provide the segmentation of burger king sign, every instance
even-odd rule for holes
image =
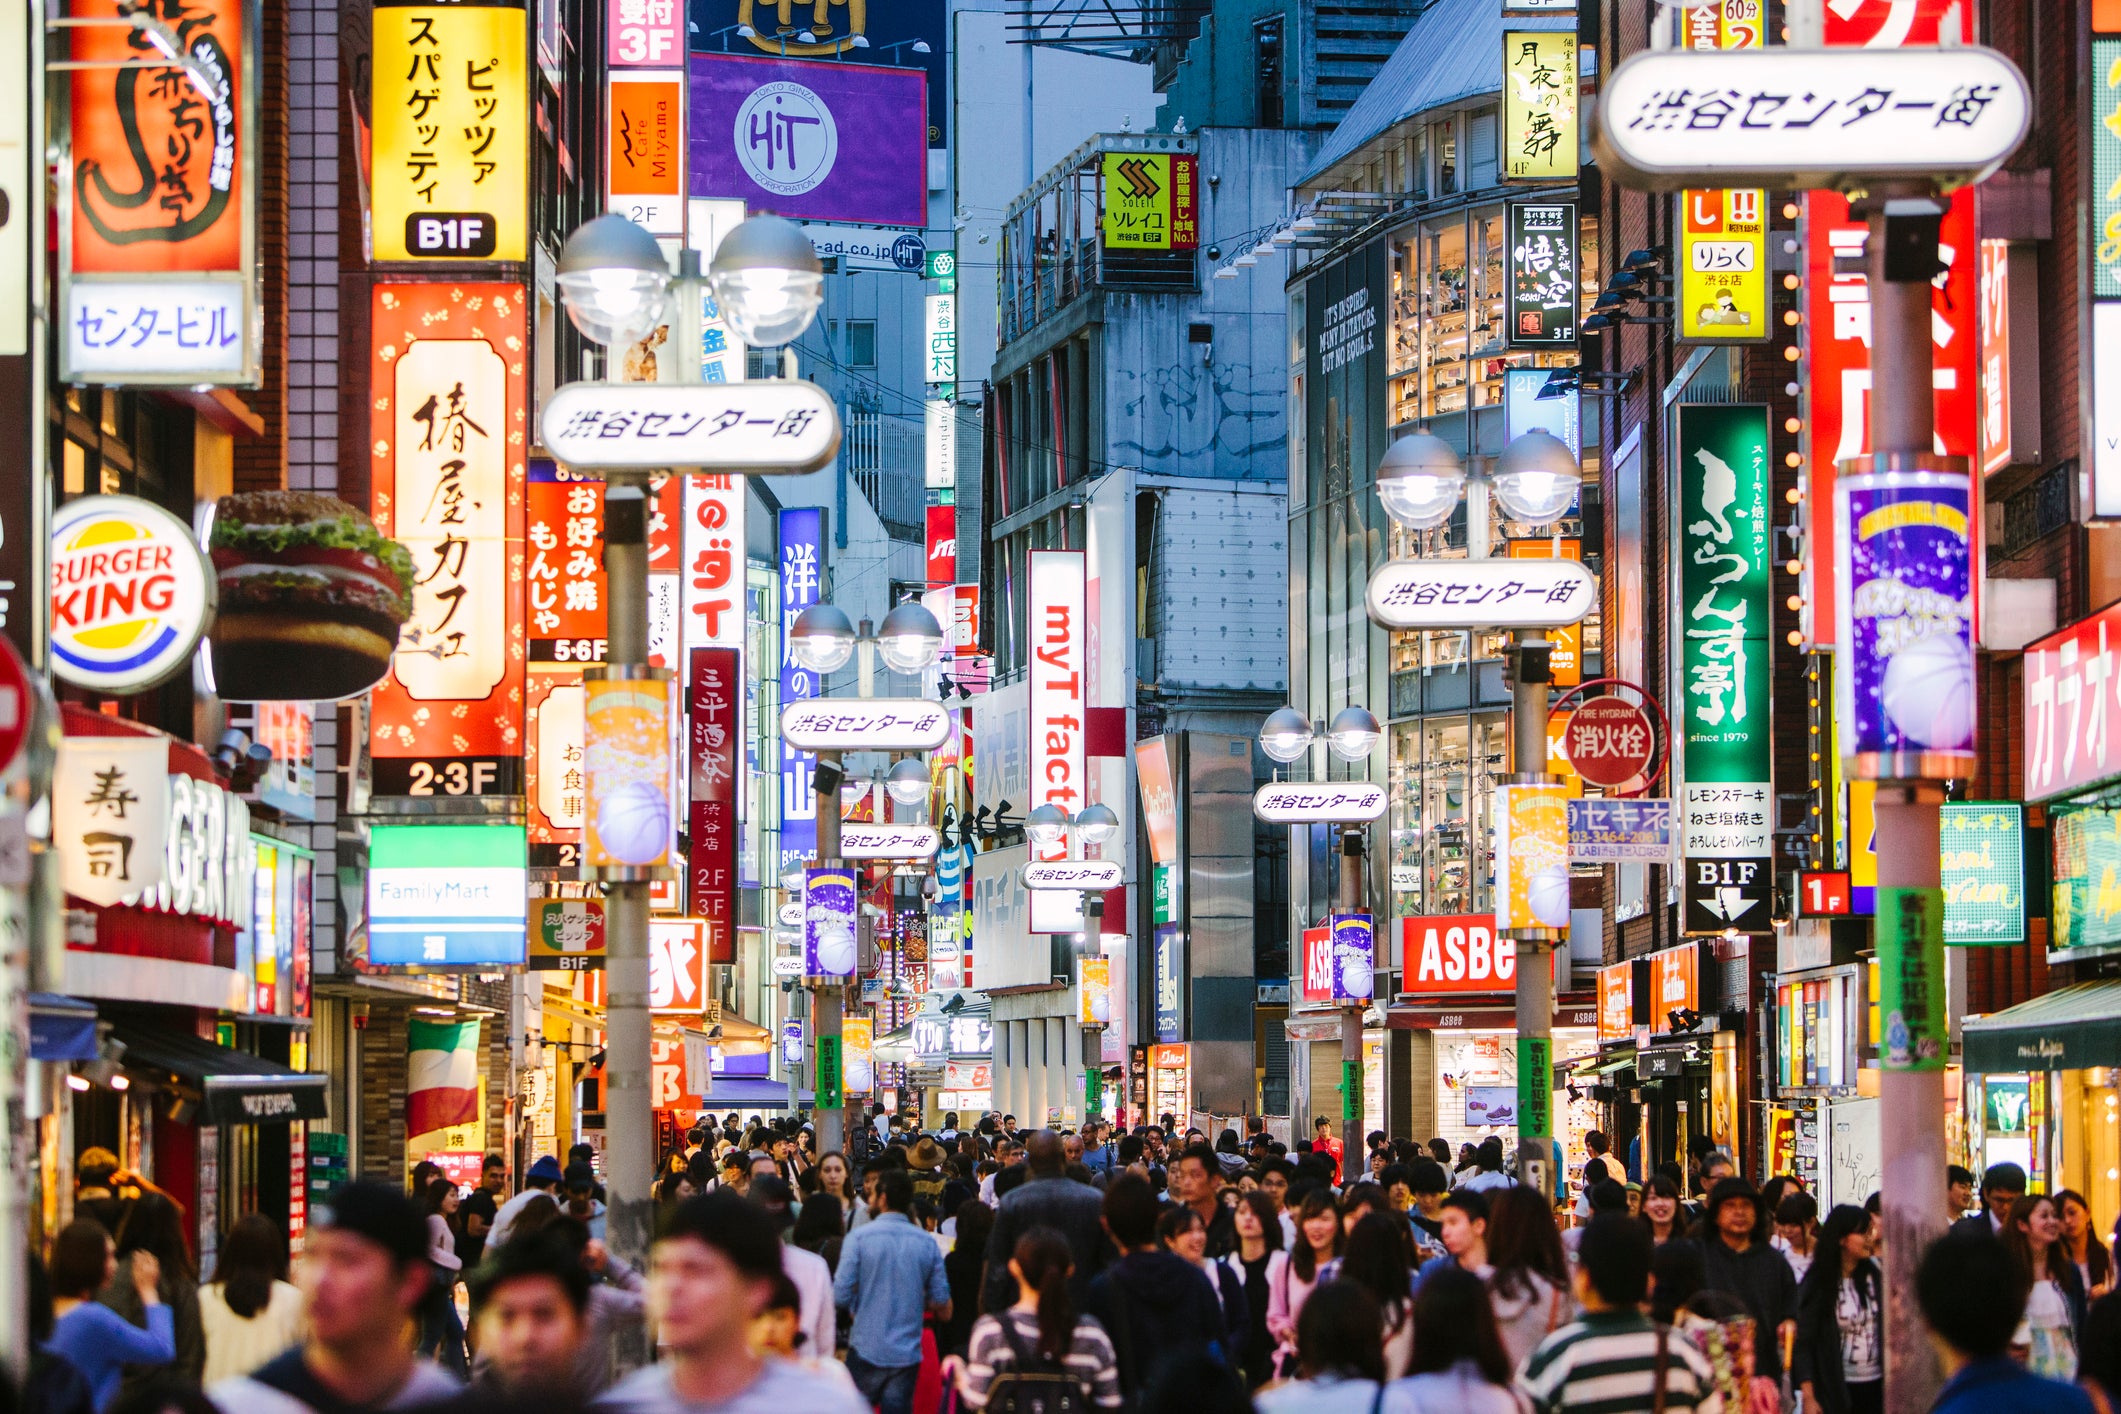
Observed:
[[[187,524],[159,506],[133,497],[97,495],[74,500],[59,507],[53,522],[51,651],[56,674],[79,687],[111,694],[139,692],[163,682],[186,667],[212,614],[214,578],[206,558]]]

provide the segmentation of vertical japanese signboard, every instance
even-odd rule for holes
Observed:
[[[602,560],[603,482],[579,476],[541,458],[529,462],[527,494],[528,559],[525,574],[529,662],[540,667],[601,662],[605,660],[607,627],[606,582]]]
[[[85,23],[66,29],[72,60],[85,66],[67,73],[65,112],[70,163],[59,164],[60,380],[162,384],[255,384],[259,378],[255,276],[255,9],[249,0],[200,0],[167,11],[183,48],[183,63],[155,67],[150,36],[126,23],[132,9],[118,0],[74,0],[65,13]],[[146,11],[162,23],[163,6]]]
[[[956,294],[952,293],[928,293],[925,302],[924,337],[925,341],[925,364],[924,381],[932,387],[947,385],[946,399],[953,396],[957,373],[958,334],[956,319]]]
[[[780,694],[783,707],[820,695],[821,685],[817,673],[796,663],[788,651],[788,633],[801,611],[821,601],[825,563],[825,512],[821,507],[783,508],[779,515],[781,610]],[[814,856],[817,846],[815,793],[812,774],[815,755],[778,741],[780,788],[780,844],[784,863]]]
[[[521,793],[525,681],[523,594],[527,349],[523,291],[515,285],[450,283],[377,285],[372,298],[371,445],[374,520],[380,532],[405,544],[415,559],[413,603],[388,675],[371,696],[370,724],[375,790],[381,795],[485,796]]]
[[[2037,463],[2040,459],[2040,350],[2037,263],[2034,246],[1984,239],[1979,244],[1978,271],[1980,354],[1979,468],[1986,476],[2012,465]]]
[[[1495,841],[1494,921],[1499,931],[1564,929],[1570,921],[1570,877],[1567,814],[1568,787],[1548,784],[1497,785],[1491,795]]]
[[[626,216],[653,234],[675,236],[684,234],[685,204],[684,71],[634,71],[620,69],[608,75],[608,159],[606,165],[608,209]],[[651,0],[655,3],[675,4],[675,0]]]
[[[1577,208],[1574,202],[1514,203],[1509,206],[1507,342],[1513,348],[1573,347],[1576,343],[1579,313]]]
[[[1773,334],[1767,323],[1768,289],[1765,192],[1757,189],[1690,189],[1679,193],[1678,336],[1684,342],[1736,343],[1765,341]],[[1684,11],[1685,46],[1697,50],[1760,48],[1764,43],[1763,0],[1727,0]]]
[[[1500,165],[1506,181],[1545,182],[1573,181],[1578,174],[1579,152],[1576,35],[1572,30],[1510,31],[1503,35],[1503,80]]]
[[[1029,617],[1030,771],[1032,806],[1052,804],[1072,817],[1084,807],[1087,772],[1085,731],[1085,559],[1081,550],[1029,551]],[[1065,844],[1044,850],[1032,845],[1033,859],[1065,858]]]
[[[607,21],[607,66],[613,69],[636,67],[657,68],[683,64],[686,54],[686,13],[681,0],[608,0]]]
[[[1678,694],[1684,781],[1682,834],[1686,933],[1768,929],[1773,856],[1773,798],[1770,732],[1771,563],[1767,408],[1761,405],[1680,405],[1676,414],[1681,545],[1677,610],[1682,641]]]
[[[2092,117],[2090,130],[2092,175],[2091,188],[2093,237],[2092,250],[2093,297],[2100,299],[2121,298],[2121,35],[2093,38],[2090,74]]]
[[[745,519],[747,491],[743,476],[722,473],[686,476],[683,489],[683,511],[680,637],[685,651],[706,647],[742,647],[745,630]]]
[[[925,469],[925,488],[936,494],[947,504],[954,499],[956,472],[957,411],[953,399],[931,398],[924,402]]]
[[[1191,155],[1108,152],[1103,155],[1101,169],[1104,203],[1100,229],[1103,245],[1109,249],[1154,250],[1191,250],[1198,246],[1197,207],[1197,158]]]
[[[531,868],[572,870],[581,863],[581,833],[585,807],[584,740],[584,696],[579,669],[570,668],[551,671],[531,671],[526,678],[526,812]]]
[[[522,261],[527,258],[529,147],[528,14],[522,1],[485,0],[443,5],[378,0],[373,11],[371,171],[373,256],[379,262],[434,260]]]
[[[737,785],[742,757],[742,717],[738,654],[731,648],[696,649],[690,656],[688,684],[688,834],[687,913],[702,919],[709,962],[735,963],[738,808]]]

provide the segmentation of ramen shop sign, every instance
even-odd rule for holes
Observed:
[[[52,653],[54,669],[64,680],[91,690],[115,695],[141,691],[174,676],[187,665],[212,613],[214,575],[188,525],[151,502],[122,496],[93,496],[65,503],[55,515],[52,539]]]

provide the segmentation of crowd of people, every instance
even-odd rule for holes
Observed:
[[[294,1286],[282,1231],[254,1214],[232,1224],[203,1283],[193,1271],[181,1207],[103,1150],[82,1156],[73,1219],[31,1263],[35,1355],[22,1381],[23,1408],[53,1414],[351,1414],[374,1410],[594,1409],[609,1414],[932,1414],[952,1409],[1045,1414],[1120,1409],[1162,1414],[1872,1414],[1883,1409],[1886,1307],[1877,1198],[1825,1212],[1793,1176],[1752,1183],[1725,1152],[1700,1147],[1684,1167],[1613,1156],[1601,1135],[1561,1206],[1509,1177],[1499,1137],[1459,1149],[1369,1135],[1366,1155],[1345,1154],[1324,1120],[1291,1149],[1258,1122],[1214,1136],[1163,1124],[1024,1130],[1004,1114],[918,1132],[877,1113],[852,1126],[847,1150],[820,1152],[809,1124],[704,1118],[660,1167],[656,1237],[645,1272],[612,1256],[593,1148],[535,1160],[512,1195],[498,1154],[469,1192],[427,1163],[403,1187],[355,1180],[314,1213]],[[2121,1388],[2121,1302],[2112,1259],[2081,1194],[2032,1194],[2022,1168],[2000,1163],[1981,1175],[1950,1171],[1950,1231],[1923,1253],[1913,1295],[1949,1374],[1936,1410],[2112,1414]]]

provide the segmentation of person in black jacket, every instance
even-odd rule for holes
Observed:
[[[1984,1233],[1999,1237],[2005,1233],[2013,1205],[2027,1193],[2028,1181],[2024,1168],[2011,1161],[1991,1165],[1984,1171],[1981,1190],[1983,1211],[1963,1218],[1952,1224],[1949,1230],[1954,1233]]]
[[[1778,1385],[1782,1371],[1780,1340],[1782,1328],[1794,1322],[1797,1309],[1795,1279],[1786,1261],[1766,1240],[1766,1221],[1756,1189],[1742,1177],[1731,1176],[1719,1179],[1709,1191],[1699,1239],[1703,1250],[1704,1290],[1726,1292],[1742,1301],[1755,1322],[1755,1379]]]
[[[1870,1214],[1857,1205],[1839,1205],[1830,1212],[1819,1233],[1812,1264],[1798,1290],[1797,1332],[1794,1346],[1793,1377],[1802,1387],[1806,1409],[1825,1414],[1876,1414],[1883,1408],[1883,1277],[1873,1257]]]
[[[1086,1306],[1110,1334],[1116,1351],[1122,1393],[1132,1401],[1160,1363],[1187,1353],[1208,1355],[1219,1363],[1230,1363],[1223,1345],[1224,1316],[1216,1293],[1199,1269],[1186,1260],[1157,1248],[1158,1203],[1147,1182],[1137,1175],[1123,1174],[1112,1181],[1103,1197],[1102,1224],[1121,1256],[1090,1284]]]
[[[1017,1300],[1017,1284],[1007,1267],[1019,1239],[1034,1228],[1051,1228],[1069,1241],[1073,1265],[1070,1283],[1070,1296],[1080,1303],[1086,1295],[1089,1283],[1106,1264],[1107,1252],[1101,1226],[1102,1203],[1097,1189],[1066,1177],[1060,1136],[1049,1129],[1030,1134],[1026,1147],[1025,1182],[1005,1191],[998,1181],[995,1222],[988,1241],[983,1311],[999,1313]]]

